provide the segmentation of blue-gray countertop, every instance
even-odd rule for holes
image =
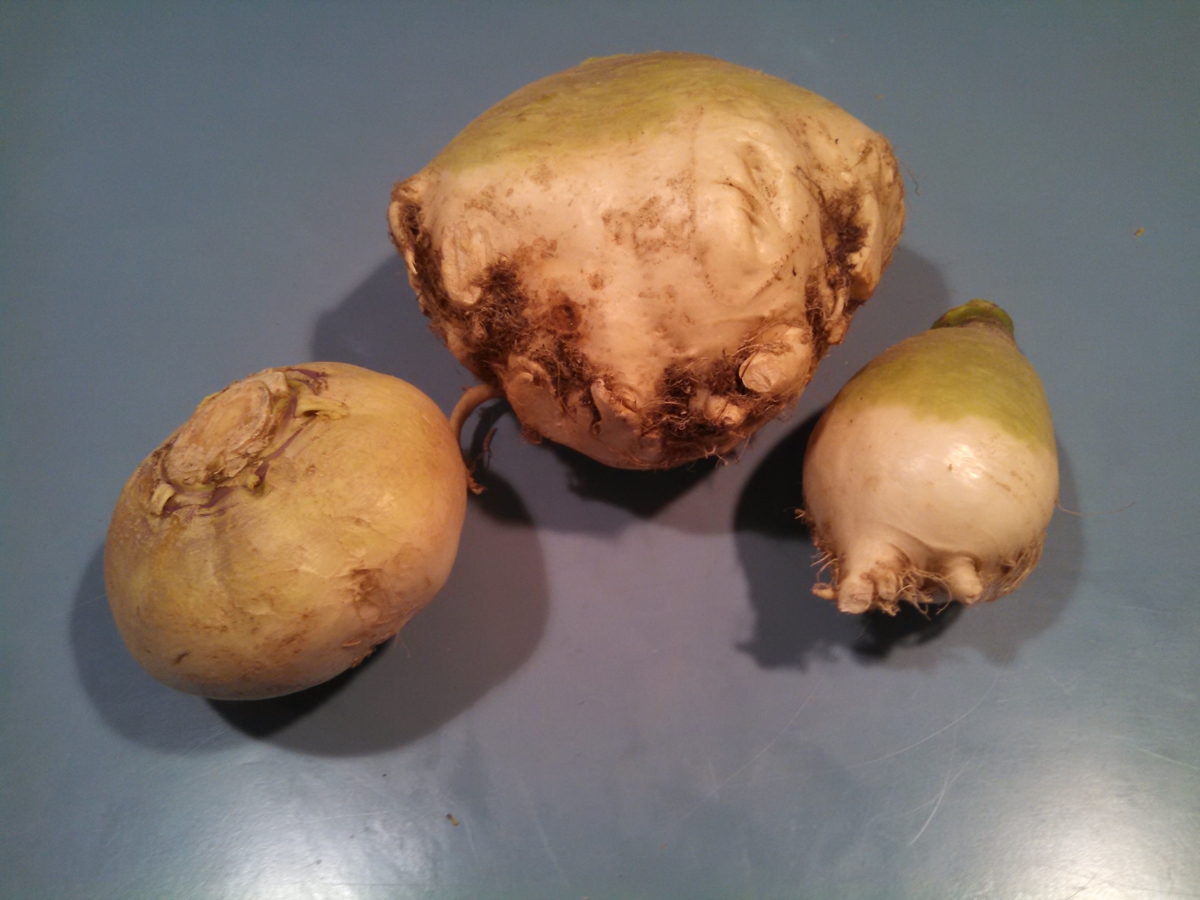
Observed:
[[[1195,4],[545,3],[5,4],[0,10],[0,890],[2,898],[748,898],[1143,898],[1200,896],[1200,227],[1200,8]],[[346,360],[407,378],[448,409],[470,379],[429,332],[385,233],[390,184],[416,171],[472,117],[522,84],[595,55],[651,49],[697,50],[781,76],[825,95],[889,137],[904,165],[910,217],[892,268],[788,420],[768,426],[735,464],[653,475],[607,471],[549,446],[525,445],[506,415],[492,443],[492,490],[471,503],[456,569],[442,597],[355,675],[294,698],[255,704],[215,704],[158,686],[125,653],[106,607],[101,558],[107,520],[124,479],[206,394],[266,366],[320,359]],[[1014,596],[951,618],[881,622],[841,616],[810,595],[812,547],[786,511],[797,505],[804,426],[866,359],[973,295],[1005,305],[1051,399],[1061,451],[1062,498],[1039,569]]]

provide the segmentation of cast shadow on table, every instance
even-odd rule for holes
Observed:
[[[755,619],[752,637],[739,647],[764,668],[804,667],[814,659],[832,659],[847,652],[863,664],[883,663],[895,667],[931,667],[942,658],[973,648],[994,663],[1008,664],[1014,660],[1021,644],[1052,626],[1074,591],[1083,557],[1082,527],[1078,517],[1058,510],[1050,525],[1041,562],[1017,592],[970,611],[956,602],[924,614],[907,603],[895,617],[880,613],[849,615],[839,613],[832,602],[817,598],[810,593],[819,573],[811,535],[795,514],[802,505],[801,467],[805,446],[820,414],[815,414],[791,432],[764,459],[745,486],[734,516],[739,556],[747,577]],[[1059,445],[1061,505],[1075,509],[1078,503],[1070,459]]]
[[[553,531],[600,534],[615,534],[637,521],[652,519],[721,467],[720,460],[708,459],[666,470],[651,471],[619,469],[603,465],[570,448],[546,440],[534,446],[521,437],[518,425],[507,402],[499,401],[482,408],[466,425],[472,435],[467,458],[476,460],[475,471],[489,473],[491,477],[506,479],[526,502],[537,527]],[[510,517],[506,498],[486,491],[480,496],[482,510],[501,521]],[[688,521],[674,524],[688,531],[711,531],[718,525],[710,521]],[[491,434],[490,449],[484,453],[484,438]]]
[[[716,458],[703,459],[665,470],[655,471],[620,469],[604,465],[570,448],[554,444],[551,449],[568,473],[568,486],[575,495],[587,500],[599,500],[627,510],[640,518],[650,518],[709,476],[723,464]]]

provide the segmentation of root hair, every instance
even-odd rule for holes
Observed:
[[[913,564],[906,554],[900,553],[901,567],[898,573],[899,587],[895,599],[888,600],[875,593],[870,607],[894,616],[899,612],[901,602],[908,602],[924,614],[930,606],[940,606],[952,599],[946,581],[940,573],[923,569]],[[984,593],[969,605],[993,601],[1014,591],[1037,565],[1043,549],[1045,536],[1044,531],[1023,548],[1014,558],[997,562],[995,574],[981,571],[980,575],[985,585]],[[814,532],[813,537],[817,550],[814,566],[818,567],[817,580],[813,587],[814,594],[827,600],[836,597],[840,574],[840,559],[820,534]],[[826,581],[820,580],[828,570],[832,576]]]

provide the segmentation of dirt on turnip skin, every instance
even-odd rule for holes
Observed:
[[[655,468],[732,452],[749,434],[794,403],[830,344],[840,342],[855,308],[871,295],[904,223],[902,187],[888,142],[825,100],[777,79],[707,58],[681,53],[597,59],[524,88],[477,119],[422,172],[395,187],[389,215],[392,237],[408,263],[410,278],[435,332],[476,376],[509,398],[529,438],[558,440],[613,466]]]

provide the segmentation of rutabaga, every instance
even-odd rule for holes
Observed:
[[[842,612],[859,613],[873,608],[895,613],[901,600],[924,606],[942,594],[969,604],[993,599],[1013,590],[1036,565],[1059,492],[1054,431],[1045,394],[1037,373],[1015,345],[1010,317],[988,301],[974,300],[945,314],[930,330],[887,349],[850,380],[822,415],[810,439],[803,467],[805,514],[833,580],[815,585],[814,594],[835,601]]]
[[[140,465],[119,496],[105,543],[105,575],[108,597],[117,626],[131,653],[151,675],[173,688],[213,698],[246,699],[280,695],[318,684],[357,664],[433,598],[446,581],[454,561],[465,510],[468,476],[446,417],[426,395],[401,380],[341,363],[313,363],[262,371],[203,400],[190,419]]]
[[[855,308],[871,295],[900,235],[904,219],[903,186],[889,142],[831,103],[788,82],[711,58],[679,52],[597,58],[518,90],[471,123],[420,172],[394,187],[389,213],[391,236],[407,262],[412,284],[435,332],[477,377],[509,400],[528,437],[553,439],[616,467],[657,468],[729,452],[760,426],[795,402],[829,346],[842,340]],[[465,403],[489,394],[475,391]]]

